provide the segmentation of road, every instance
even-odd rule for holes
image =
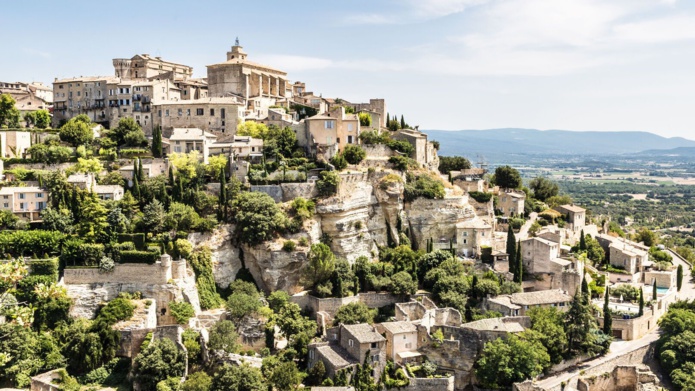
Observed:
[[[659,337],[659,329],[656,327],[640,339],[629,341],[617,340],[612,343],[608,354],[583,363],[580,365],[571,369],[542,379],[533,384],[544,389],[550,389],[557,386],[563,382],[568,383],[568,380],[578,375],[580,371],[585,370],[600,365],[609,360],[624,353],[643,347],[656,341]],[[674,265],[682,265],[684,270],[684,279],[681,291],[677,293],[679,299],[684,300],[695,299],[695,285],[690,277],[691,273],[691,266],[673,251],[668,249],[672,256]]]
[[[518,234],[514,235],[517,240],[524,240],[528,238],[528,232],[532,224],[536,221],[538,217],[538,213],[534,212],[532,212],[529,216],[529,218],[520,229]]]

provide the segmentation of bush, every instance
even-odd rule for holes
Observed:
[[[135,374],[143,389],[152,390],[156,389],[157,383],[170,377],[179,377],[183,376],[185,369],[185,353],[181,350],[169,339],[162,339],[151,342],[135,359]]]
[[[317,182],[317,188],[319,195],[326,197],[333,195],[337,192],[340,181],[340,177],[336,172],[332,171],[322,171],[319,175],[320,178]]]
[[[12,257],[21,257],[33,254],[40,258],[48,255],[59,254],[66,235],[57,231],[51,231],[33,230],[31,231],[0,231],[0,254],[8,255]]]
[[[346,168],[347,168],[348,162],[340,152],[330,159],[330,163],[334,166],[336,170],[340,171]]]
[[[199,295],[201,308],[204,309],[218,308],[223,302],[222,298],[218,294],[212,270],[211,252],[208,248],[204,248],[191,254],[189,262],[194,271],[196,278],[196,285]]]
[[[445,194],[444,186],[442,182],[428,175],[421,175],[412,183],[408,183],[405,187],[404,197],[406,201],[412,201],[420,197],[431,199],[440,199],[444,198]]]
[[[401,153],[406,156],[410,156],[414,151],[414,147],[408,142],[404,140],[390,140],[386,142],[387,146],[393,150]]]
[[[119,297],[114,299],[107,303],[107,305],[102,308],[97,317],[97,320],[102,321],[109,325],[112,325],[120,321],[129,319],[134,315],[135,305],[128,299]]]
[[[283,250],[287,252],[291,252],[295,250],[296,246],[296,243],[292,240],[288,240],[284,242],[283,246]]]
[[[404,156],[391,156],[388,161],[394,166],[394,168],[400,171],[407,171],[408,169],[411,165],[411,159],[408,158]]]
[[[372,324],[377,311],[369,309],[364,303],[359,302],[355,302],[340,307],[336,313],[334,320],[334,325],[344,324],[348,325],[350,324],[367,323]]]
[[[381,144],[385,142],[389,139],[386,134],[381,134],[376,131],[365,131],[361,132],[359,137],[361,142],[366,145],[375,144]]]
[[[120,263],[141,263],[154,264],[160,257],[158,252],[143,251],[133,250],[123,251],[120,254]]]
[[[343,151],[343,155],[345,159],[348,163],[353,164],[359,164],[366,156],[366,152],[359,146],[350,144],[345,147]]]
[[[483,192],[473,191],[474,192],[469,192],[469,196],[475,200],[477,202],[481,203],[485,203],[489,202],[492,198],[492,193],[487,193]]]
[[[119,233],[117,239],[119,243],[130,242],[134,243],[136,249],[140,250],[144,250],[146,247],[145,243],[146,243],[145,233],[135,233],[131,234]]]
[[[178,324],[187,324],[190,318],[196,315],[192,305],[186,302],[170,302],[169,305],[170,311],[172,315],[176,320]]]
[[[51,259],[33,260],[29,263],[31,270],[31,275],[39,275],[50,276],[54,278],[56,283],[58,279],[58,258],[53,258]]]

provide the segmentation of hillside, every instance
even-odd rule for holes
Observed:
[[[695,147],[695,141],[678,137],[666,138],[649,132],[600,132],[578,131],[550,130],[544,131],[531,129],[505,128],[503,129],[448,131],[434,130],[425,130],[431,140],[436,140],[440,142],[440,155],[463,155],[473,157],[479,154],[489,157],[494,157],[498,155],[521,154],[552,155],[556,154],[573,155],[602,155],[636,153],[648,150],[660,150],[684,147]]]

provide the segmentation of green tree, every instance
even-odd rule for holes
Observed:
[[[597,346],[596,336],[592,331],[597,330],[597,324],[592,312],[590,304],[586,302],[582,296],[582,293],[578,290],[571,302],[570,307],[565,317],[564,327],[568,340],[568,355],[573,357],[578,355],[585,354],[594,355],[600,351],[600,346]]]
[[[337,154],[333,156],[330,160],[330,162],[335,168],[338,171],[344,170],[348,166],[348,162],[345,158],[343,154],[344,153],[338,152]]]
[[[343,155],[345,159],[348,163],[353,164],[359,164],[363,160],[364,160],[366,156],[366,152],[358,145],[350,144],[345,147],[343,151]]]
[[[161,158],[163,154],[162,147],[162,135],[161,126],[156,126],[153,131],[153,139],[151,147],[152,155],[156,158]]]
[[[221,350],[228,353],[236,353],[240,346],[238,342],[239,337],[236,331],[236,327],[232,321],[224,320],[216,323],[210,330],[208,346],[210,350]]]
[[[267,386],[263,380],[261,371],[246,364],[239,366],[234,366],[226,363],[216,369],[212,382],[211,390],[222,391],[267,391]]]
[[[606,335],[612,335],[612,318],[611,311],[609,305],[609,287],[606,287],[604,303],[603,312],[603,333]]]
[[[200,371],[189,375],[185,382],[181,386],[180,391],[208,391],[212,389],[212,379],[206,372]]]
[[[644,303],[643,290],[641,287],[639,290],[639,306],[638,315],[636,316],[641,317],[644,313]]]
[[[373,374],[372,376],[373,369],[369,362],[370,356],[370,352],[367,352],[364,359],[363,364],[360,365],[358,364],[355,372],[352,379],[352,383],[356,391],[377,391],[381,388],[374,382]]]
[[[417,281],[413,280],[411,275],[405,271],[401,271],[391,276],[391,292],[395,295],[409,295],[414,294],[417,290]]]
[[[70,144],[75,147],[88,144],[93,140],[93,132],[91,128],[92,124],[88,117],[84,116],[78,116],[71,119],[60,128],[59,135],[61,140]]]
[[[559,188],[558,184],[546,178],[542,177],[536,177],[529,183],[529,187],[533,190],[533,197],[541,201],[545,201],[551,197],[557,196],[559,192]]]
[[[308,256],[308,264],[303,275],[308,287],[315,287],[329,279],[335,270],[335,256],[331,250],[330,247],[322,243],[318,243],[311,246],[310,252]]]
[[[334,320],[334,325],[345,324],[373,323],[375,312],[367,307],[364,303],[358,302],[354,302],[340,307],[336,313]]]
[[[0,128],[4,127],[11,128],[20,128],[20,114],[19,110],[15,107],[16,101],[11,95],[7,94],[0,94]]]
[[[443,174],[448,174],[452,171],[459,171],[472,168],[472,164],[467,158],[460,156],[440,156],[440,160],[438,170]]]
[[[251,246],[256,245],[273,238],[274,234],[283,228],[285,217],[283,213],[270,196],[264,193],[256,192],[242,192],[234,202],[234,207],[236,214],[237,227],[241,241]]]
[[[306,375],[298,370],[297,364],[293,361],[286,361],[277,365],[272,372],[269,378],[270,383],[279,391],[289,391],[297,389]]]
[[[113,141],[118,146],[142,147],[147,145],[147,141],[142,129],[133,118],[127,117],[120,119],[118,125],[107,133],[107,137]]]
[[[504,166],[496,167],[494,178],[495,184],[502,188],[509,188],[514,189],[519,188],[522,184],[522,180],[519,172],[515,169],[510,166],[506,165]]]
[[[516,260],[515,261],[516,264],[514,270],[514,282],[522,285],[523,279],[523,274],[524,272],[522,254],[520,240],[517,244],[517,247],[515,251]]]
[[[405,120],[404,122],[404,117],[402,114],[401,117],[400,123],[401,129],[406,129],[407,127]]]
[[[155,199],[144,207],[143,214],[142,223],[147,232],[155,233],[159,233],[163,230],[165,222],[166,216],[163,206],[161,202]]]
[[[536,377],[546,368],[550,365],[551,360],[546,350],[540,342],[531,337],[532,334],[527,331],[518,336],[511,333],[506,340],[499,338],[493,341],[486,343],[477,362],[476,376],[483,386],[487,388],[502,388],[511,387],[513,383]]]
[[[677,268],[677,291],[681,292],[680,291],[682,287],[683,277],[683,267],[680,263]]]
[[[652,300],[655,301],[656,301],[658,296],[658,292],[657,288],[656,279],[654,279],[652,286]]]
[[[107,216],[107,210],[97,197],[95,193],[89,193],[81,202],[80,218],[77,227],[77,233],[84,239],[88,241],[105,241],[108,227]]]
[[[579,250],[582,251],[586,251],[587,249],[586,239],[583,228],[581,231],[580,238]]]
[[[531,329],[537,332],[538,339],[546,349],[553,364],[557,364],[563,361],[563,355],[566,351],[568,342],[563,323],[564,314],[555,307],[533,307],[527,314],[531,319]]]
[[[366,127],[370,127],[372,123],[372,119],[370,115],[366,112],[362,112],[358,114],[360,123],[360,126]]]
[[[321,171],[319,175],[319,179],[316,184],[319,195],[326,197],[334,195],[337,192],[340,181],[340,176],[334,171]]]
[[[645,246],[651,247],[658,245],[658,238],[654,232],[646,228],[641,228],[635,235],[634,240],[637,242],[643,242]]]
[[[517,243],[512,227],[509,224],[508,228],[506,246],[506,252],[508,255],[509,271],[516,275],[516,271],[517,265],[516,261],[517,259],[516,255]]]
[[[182,377],[185,370],[185,352],[181,350],[169,339],[159,339],[152,342],[142,351],[137,355],[134,361],[135,365],[135,375],[138,382],[146,389],[152,390],[156,388],[157,383],[170,377]]]

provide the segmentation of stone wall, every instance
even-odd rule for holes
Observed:
[[[306,294],[306,292],[301,293],[290,297],[290,301],[300,306],[303,310],[308,311],[313,314],[317,314],[320,312],[328,316],[327,323],[333,318],[340,307],[352,303],[359,302],[363,303],[370,308],[378,308],[399,303],[403,298],[388,293],[368,292],[342,298],[320,298]]]
[[[373,158],[387,158],[395,155],[392,149],[384,144],[370,144],[372,145],[364,144],[360,145],[366,153],[366,159]]]
[[[403,387],[399,388],[399,391],[454,391],[455,387],[455,380],[454,376],[450,376],[443,378],[410,378],[410,382],[408,386]]]
[[[578,391],[612,391],[635,390],[640,389],[640,384],[651,383],[658,383],[656,376],[646,368],[641,370],[636,366],[616,366],[611,372],[607,372],[599,376],[593,376],[582,378],[578,380]]]
[[[121,283],[125,282],[132,283],[155,284],[165,284],[172,278],[171,267],[164,266],[159,262],[152,264],[137,264],[133,263],[121,264],[116,264],[112,272],[104,272],[97,268],[66,268],[64,271],[64,283],[69,285],[74,284],[116,283]]]
[[[282,202],[283,197],[282,196],[282,188],[278,185],[252,185],[250,188],[251,191],[267,193],[276,203]]]
[[[402,303],[395,303],[395,316],[396,320],[401,321],[415,321],[423,318],[428,309],[422,304],[418,302],[412,301],[414,302]]]
[[[670,288],[676,286],[676,271],[675,269],[671,271],[649,271],[644,273],[644,284],[653,284],[653,281],[656,280],[657,287],[662,288]]]
[[[284,183],[277,185],[251,185],[251,191],[254,191],[266,193],[278,203],[291,201],[298,197],[309,199],[316,197],[318,194],[315,183],[311,182],[301,183]]]

